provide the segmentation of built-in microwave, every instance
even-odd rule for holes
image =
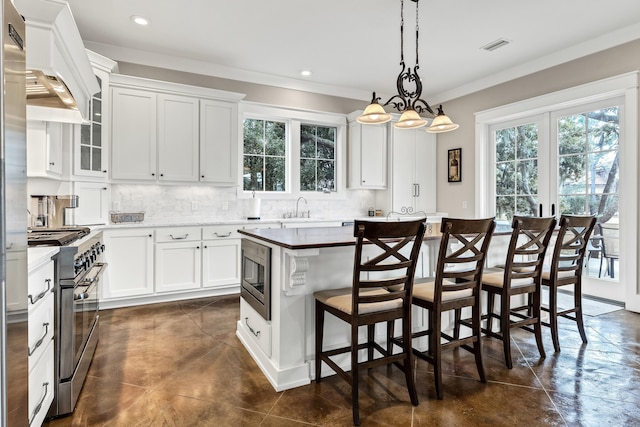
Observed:
[[[243,238],[241,245],[242,256],[241,271],[241,296],[248,303],[266,320],[271,320],[270,298],[271,283],[271,248]]]

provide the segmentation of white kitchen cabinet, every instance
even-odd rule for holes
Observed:
[[[100,91],[92,95],[89,112],[89,123],[74,126],[73,151],[73,174],[81,180],[89,180],[104,181],[108,178],[109,162],[109,147],[111,124],[111,104],[109,84],[111,72],[117,67],[117,63],[92,51],[87,51],[96,78],[100,87]]]
[[[355,121],[349,122],[348,153],[348,188],[357,189],[384,189],[387,185],[387,124],[373,125],[363,125]]]
[[[157,94],[151,91],[127,88],[113,87],[112,92],[112,140],[111,177],[117,180],[155,181],[157,170],[157,111],[156,102]]]
[[[241,239],[237,238],[226,238],[228,239],[207,240],[203,241],[202,264],[202,287],[216,287],[237,286],[240,282],[241,243]]]
[[[164,94],[157,94],[158,154],[158,180],[165,181],[193,182],[199,180],[199,104],[198,99],[190,97]]]
[[[391,211],[402,213],[423,212],[428,214],[436,212],[436,136],[421,129],[414,130],[398,129],[393,128],[391,135],[389,189],[377,197],[378,204],[387,214]]]
[[[53,286],[54,288],[54,262],[49,260],[28,273],[28,284],[29,294],[27,299],[28,309],[28,345],[29,393],[28,402],[30,426],[41,426],[54,397],[54,339],[55,323]]]
[[[84,225],[107,224],[108,220],[110,201],[110,197],[109,184],[98,182],[81,182],[77,181],[73,183],[73,194],[78,195],[78,207],[69,211],[73,213],[74,220],[74,224],[79,225]]]
[[[200,227],[168,227],[156,229],[155,258],[155,292],[181,291],[199,288],[201,281],[201,231]]]
[[[160,182],[203,182],[221,185],[237,185],[238,139],[238,118],[237,103],[245,95],[211,89],[118,75],[111,75],[113,113],[112,126],[112,171],[111,176],[113,180]]]
[[[42,177],[60,179],[62,175],[62,159],[63,155],[62,148],[64,134],[63,132],[63,123],[38,121],[28,121],[26,137],[27,141],[27,177]]]
[[[200,100],[200,181],[209,183],[237,185],[238,128],[238,120],[237,103],[208,100]]]
[[[153,230],[146,228],[127,228],[125,229],[110,229],[104,230],[105,248],[104,256],[108,266],[102,282],[102,299],[110,299],[149,295],[153,294],[154,290],[153,283],[154,262],[153,241]]]

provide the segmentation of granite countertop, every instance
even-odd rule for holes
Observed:
[[[239,233],[274,245],[293,250],[306,249],[338,247],[343,246],[355,246],[356,239],[353,234],[353,226],[344,226],[342,227],[319,227],[297,228],[263,229],[239,230]],[[437,235],[425,236],[423,240],[440,240],[440,234]]]

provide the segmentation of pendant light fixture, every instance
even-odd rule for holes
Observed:
[[[393,96],[382,105],[378,102],[381,98],[373,92],[372,100],[361,115],[356,119],[359,123],[368,124],[376,124],[388,122],[393,117],[384,110],[384,106],[389,105],[402,113],[399,120],[392,125],[398,129],[413,129],[422,127],[427,124],[427,120],[419,115],[427,111],[436,117],[426,131],[433,133],[447,132],[458,128],[459,125],[453,123],[449,117],[445,115],[440,104],[437,115],[425,100],[421,99],[422,89],[422,83],[418,74],[419,64],[418,52],[419,48],[419,17],[418,8],[419,0],[412,0],[416,5],[416,63],[414,68],[406,67],[404,59],[404,0],[401,0],[401,23],[400,27],[401,53],[401,71],[397,78],[397,94]],[[405,88],[405,83],[415,86],[413,90]]]

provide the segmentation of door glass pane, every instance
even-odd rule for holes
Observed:
[[[531,216],[537,215],[539,202],[538,195],[538,128],[535,123],[531,123],[497,130],[494,134],[496,166],[496,181],[495,185],[496,203],[496,220],[505,225],[510,225],[513,214]]]
[[[618,165],[619,131],[618,106],[558,117],[558,149],[559,153],[558,170],[559,183],[558,190],[560,213],[596,215],[597,224],[589,244],[585,265],[586,275],[616,280],[619,269],[617,252],[619,235],[618,224],[618,184],[619,180]]]

